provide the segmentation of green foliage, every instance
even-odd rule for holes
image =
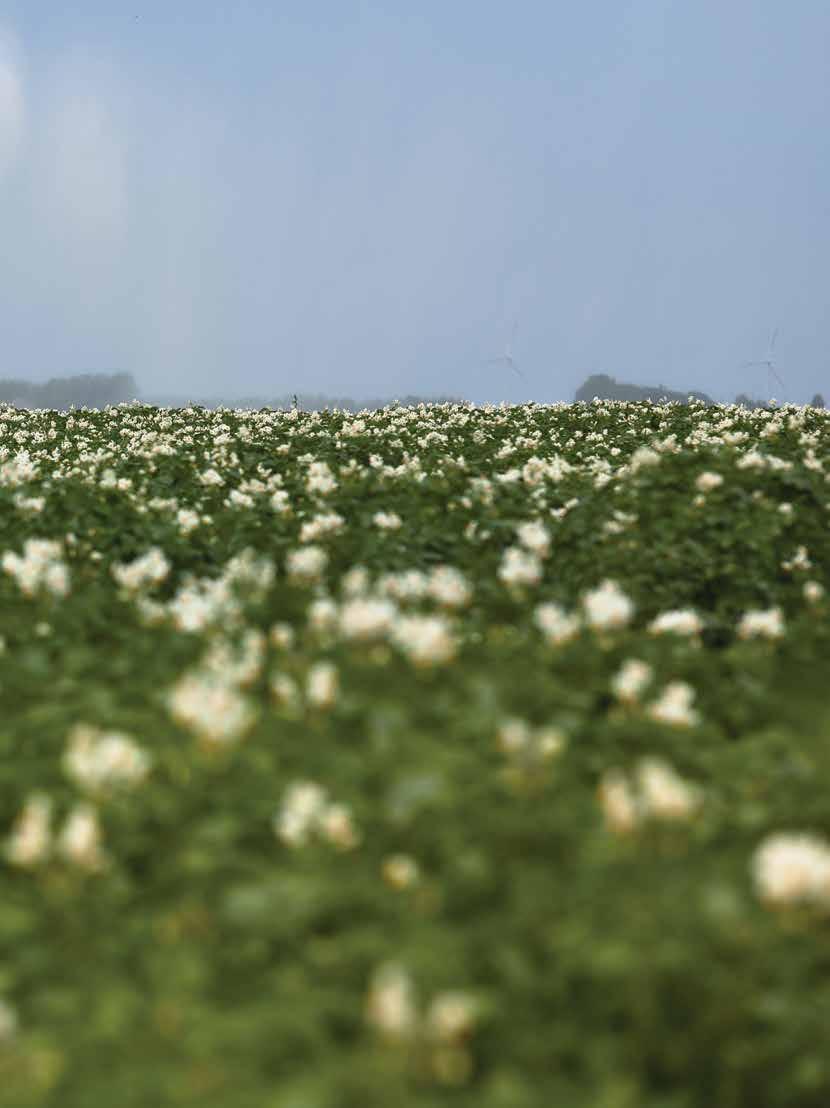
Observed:
[[[795,903],[774,909],[760,895],[751,864],[759,844],[780,832],[803,831],[830,840],[829,603],[814,586],[830,586],[827,516],[830,421],[824,411],[577,404],[570,406],[392,408],[359,418],[340,412],[161,411],[140,405],[86,413],[0,411],[0,554],[24,554],[27,539],[54,539],[68,570],[69,590],[32,589],[7,558],[0,573],[0,838],[0,1104],[14,1108],[181,1105],[208,1108],[360,1108],[368,1106],[503,1108],[822,1108],[830,1102],[830,931],[826,914]],[[397,601],[398,615],[438,615],[453,640],[452,655],[415,660],[392,631],[363,639],[345,629],[348,572],[364,566],[375,600],[380,577],[443,566],[458,569],[472,590],[466,605],[421,594]],[[685,819],[645,820],[628,834],[614,832],[597,793],[611,771],[633,774],[644,759],[661,758],[701,793],[701,806]],[[107,863],[99,869],[56,849],[34,864],[16,864],[8,849],[32,794],[49,796],[55,832],[81,802],[95,807]],[[67,743],[78,724],[130,737],[150,759],[146,780],[91,792],[66,770]],[[169,695],[186,674],[208,670],[252,710],[247,731],[216,741],[174,714]],[[355,841],[314,833],[300,843],[275,833],[274,821],[296,782],[315,782],[348,811]],[[187,585],[227,578],[230,560],[251,550],[274,568],[228,586],[226,610],[188,631],[175,621]],[[370,1019],[373,984],[386,965],[401,966],[413,990],[415,1026],[397,1037]],[[552,540],[535,585],[511,585],[501,572],[522,523],[543,522]],[[329,556],[317,579],[305,583],[288,573],[287,556],[304,547],[301,528],[335,512],[342,526],[314,540]],[[610,578],[632,601],[631,615],[615,628],[589,622],[584,595]],[[677,725],[656,718],[648,708],[672,681],[691,686],[697,719]],[[562,736],[562,750],[550,756],[504,745],[505,723]],[[157,547],[170,570],[131,592],[114,574]],[[539,630],[538,607],[549,602],[579,617],[578,631],[557,646]],[[438,1033],[426,1016],[449,993],[472,1005],[469,1023]],[[650,667],[648,689],[626,703],[613,681],[632,658]],[[655,616],[692,607],[702,620],[699,634],[654,633]],[[226,673],[251,632],[262,632],[264,655],[243,680]],[[749,636],[739,630],[746,612],[780,609],[783,634]],[[314,702],[308,680],[321,661],[334,665],[339,686],[329,702]],[[326,462],[337,485],[323,494],[308,481],[312,461]],[[313,602],[331,601],[336,619],[314,623]],[[741,467],[751,450],[787,464]],[[397,513],[401,528],[382,530],[375,513]],[[297,696],[273,692],[276,675],[292,680]],[[535,458],[570,465],[535,476]],[[211,670],[204,657],[218,647],[231,652]],[[290,511],[271,507],[273,490],[286,492]],[[701,473],[724,478],[701,494]],[[201,480],[213,468],[223,485]]]

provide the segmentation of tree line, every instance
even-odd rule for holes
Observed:
[[[654,403],[669,402],[687,403],[690,397],[709,405],[715,405],[715,401],[705,393],[697,391],[681,392],[672,390],[661,384],[654,386],[640,386],[619,382],[614,378],[605,374],[595,374],[588,377],[584,383],[576,390],[575,401],[588,403],[595,398],[625,401],[650,401]],[[733,403],[748,408],[766,407],[766,403],[745,393],[739,393]],[[822,408],[826,405],[821,393],[815,393],[810,406]]]
[[[64,410],[73,406],[78,407],[100,408],[137,399],[139,390],[135,379],[128,373],[86,374],[50,379],[41,384],[14,378],[0,378],[0,403],[22,408]]]

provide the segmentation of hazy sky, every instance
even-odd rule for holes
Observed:
[[[103,0],[13,0],[0,5],[0,375],[34,379],[80,372],[130,371],[146,391],[261,392],[321,391],[358,396],[448,392],[475,400],[568,399],[589,372],[698,390],[729,400],[740,390],[769,396],[766,373],[741,363],[765,357],[770,331],[779,326],[775,366],[789,387],[772,394],[800,402],[830,388],[830,9],[825,0],[627,0],[400,1],[138,0],[131,5]],[[518,320],[513,354],[526,380],[483,362],[502,353]]]

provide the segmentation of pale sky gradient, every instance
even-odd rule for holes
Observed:
[[[567,399],[590,372],[702,391],[730,401],[738,390],[769,396],[766,374],[741,363],[765,357],[770,331],[779,327],[775,366],[788,385],[775,396],[801,402],[830,387],[830,7],[824,0],[621,0],[558,2],[279,0],[76,1],[12,0],[0,8],[0,375],[38,380],[71,373],[129,371],[147,391],[218,393],[324,392],[357,396],[451,393],[478,401]],[[501,354],[518,319],[514,356],[526,379],[482,363]]]

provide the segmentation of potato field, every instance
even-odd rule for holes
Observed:
[[[120,407],[63,411],[0,409],[0,1107],[17,1108],[827,1108],[830,1095],[830,416],[815,408],[594,403],[569,405],[392,407],[358,413]]]

